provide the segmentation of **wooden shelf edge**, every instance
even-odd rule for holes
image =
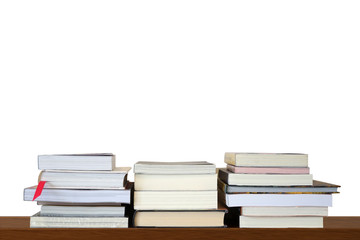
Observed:
[[[79,229],[41,228],[29,229],[29,217],[0,217],[0,240],[17,239],[54,240],[66,239],[73,240],[92,240],[99,239],[103,240],[122,239],[132,240],[139,239],[143,240],[147,239],[186,240],[204,239],[208,240],[231,239],[251,240],[300,239],[305,239],[309,240],[322,239],[330,240],[347,239],[360,239],[360,217],[326,217],[324,220],[325,228],[321,229],[302,228],[284,229],[250,229],[228,228],[136,228],[114,229]]]

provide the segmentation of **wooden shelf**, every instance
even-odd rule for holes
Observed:
[[[327,240],[360,239],[360,217],[328,217],[324,218],[324,229],[307,229],[303,228],[295,229],[250,229],[228,228],[139,228],[117,229],[63,229],[57,228],[29,229],[29,217],[0,217],[0,240],[17,239],[52,240],[93,240],[97,239],[106,240],[117,240],[122,239],[129,240],[136,239],[147,240],[145,239],[183,240],[204,239],[209,240],[214,239],[218,240],[237,239],[246,240],[289,239],[294,240],[298,239],[315,240],[325,239]]]

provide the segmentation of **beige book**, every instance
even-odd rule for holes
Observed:
[[[190,190],[217,190],[217,174],[193,174],[187,175],[189,174],[175,175],[161,175],[139,174],[135,174],[135,190],[185,190],[183,191]]]
[[[225,155],[225,163],[236,166],[242,166],[263,167],[308,167],[308,154],[292,153],[244,153],[226,152]]]

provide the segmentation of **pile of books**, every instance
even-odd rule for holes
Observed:
[[[224,227],[224,221],[225,209],[217,209],[218,205],[217,180],[216,165],[206,162],[137,162],[134,167],[135,178],[134,205],[135,212],[134,219],[134,227]]]
[[[115,168],[115,156],[112,154],[79,154],[77,155],[42,155],[38,156],[38,165],[40,172],[38,186],[31,187],[24,189],[24,201],[32,201],[36,200],[41,207],[41,211],[30,218],[30,227],[35,228],[41,227],[72,228],[128,228],[128,217],[125,217],[125,205],[131,203],[131,186],[127,181],[127,173],[131,168],[127,167],[123,168]]]
[[[337,193],[337,188],[341,186],[313,180],[312,176],[309,172],[308,163],[308,156],[305,154],[286,154],[264,153],[225,153],[225,163],[227,163],[227,169],[220,169],[218,174],[219,178],[219,195],[221,200],[229,207],[239,208],[239,222],[240,228],[287,228],[291,227],[308,228],[323,228],[323,217],[328,215],[328,207],[332,206],[332,193]]]

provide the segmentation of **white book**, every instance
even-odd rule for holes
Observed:
[[[61,206],[45,205],[41,206],[40,216],[64,217],[87,217],[85,216],[92,217],[125,217],[125,206]]]
[[[314,207],[310,206],[298,207],[284,207],[280,206],[274,207],[268,207],[262,206],[258,207],[250,206],[243,206],[245,207],[241,207],[241,215],[244,216],[328,216],[328,207]]]
[[[307,186],[305,185],[311,186],[313,183],[313,178],[311,174],[244,174],[232,173],[225,169],[220,169],[218,173],[221,180],[229,185],[244,186]]]
[[[119,168],[109,171],[93,171],[59,170],[46,170],[41,172],[39,176],[39,181],[46,181],[45,188],[59,188],[92,189],[124,189],[127,181],[127,173],[132,168],[128,167]]]
[[[226,194],[220,190],[219,192],[220,196],[225,202],[228,207],[256,206],[311,206],[328,207],[332,206],[332,194]]]
[[[121,203],[130,204],[130,189],[110,189],[106,190],[96,189],[97,190],[89,189],[85,190],[81,189],[48,189],[44,188],[40,196],[35,200],[37,201],[51,203],[51,202],[58,203],[94,203],[115,203],[113,204]],[[24,189],[24,201],[32,201],[36,190],[36,186],[32,187]]]
[[[217,208],[217,191],[134,191],[134,209],[139,210],[208,210]]]
[[[205,161],[189,162],[153,162],[139,161],[134,166],[134,173],[151,174],[216,174],[216,166],[213,164]]]
[[[113,170],[115,167],[115,155],[108,153],[100,154],[65,154],[43,155],[38,155],[38,166],[39,170],[99,170]]]
[[[30,228],[128,228],[128,217],[49,217],[39,216],[39,214],[30,217]]]
[[[254,217],[240,216],[240,228],[323,228],[323,217]]]
[[[135,174],[135,180],[134,182],[135,186],[135,190],[184,190],[182,191],[191,190],[217,190],[217,174],[193,174],[187,175],[189,174],[175,175],[161,175],[139,174]]]
[[[308,167],[308,154],[292,153],[242,153],[226,152],[225,155],[225,163],[236,166],[242,166],[263,167]]]

